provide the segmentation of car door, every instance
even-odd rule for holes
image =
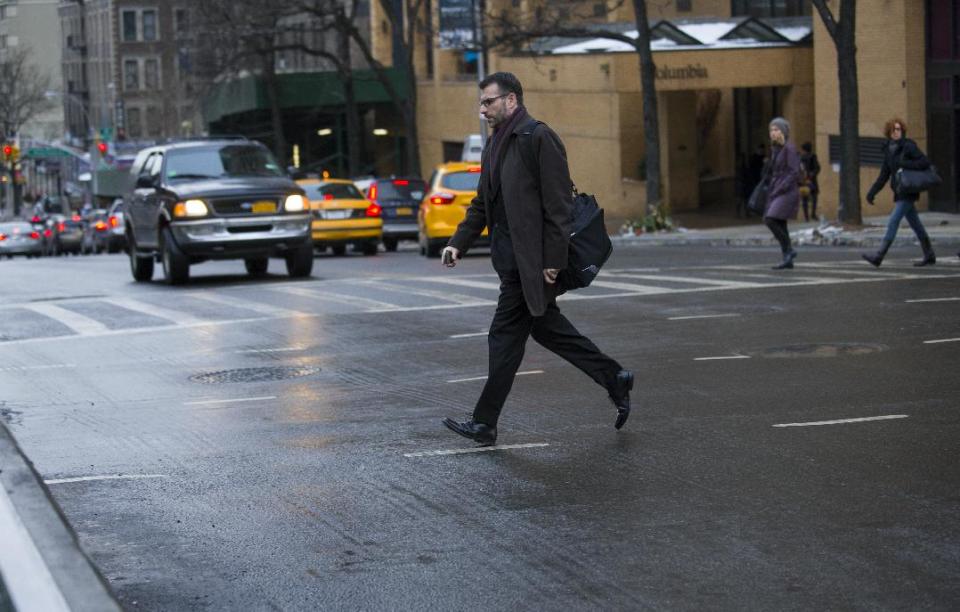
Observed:
[[[151,162],[147,166],[151,183],[154,187],[145,190],[144,199],[145,229],[145,244],[155,248],[159,246],[159,240],[158,223],[162,201],[160,195],[161,174],[163,163],[163,154],[159,151],[153,154]]]
[[[155,154],[149,153],[136,161],[133,167],[132,178],[133,184],[126,205],[128,219],[134,234],[135,239],[138,243],[143,244],[148,230],[145,211],[146,205],[146,199],[149,189],[139,186],[140,178],[149,178],[150,170]]]

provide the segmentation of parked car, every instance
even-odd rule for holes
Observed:
[[[43,255],[48,256],[54,256],[58,254],[57,249],[57,228],[66,218],[63,214],[50,214],[45,221],[41,233]]]
[[[99,254],[103,249],[104,240],[101,236],[106,233],[108,228],[107,221],[107,209],[93,209],[84,216],[83,223],[83,235],[81,243],[81,254],[85,255],[90,254]]]
[[[211,259],[244,259],[249,274],[263,274],[267,269],[270,256],[284,257],[290,277],[308,277],[313,268],[313,246],[311,238],[310,216],[303,190],[287,176],[268,149],[262,144],[242,138],[221,138],[175,142],[147,148],[138,154],[131,168],[131,187],[124,197],[124,208],[131,272],[137,282],[152,279],[155,260],[161,262],[167,283],[180,285],[188,280],[190,266]]]
[[[5,255],[11,259],[16,255],[24,255],[28,257],[38,257],[42,255],[42,243],[41,232],[34,228],[33,224],[26,222],[13,222],[0,224],[0,255]]]
[[[81,253],[84,231],[84,225],[82,217],[76,213],[70,216],[64,216],[63,219],[57,222],[53,229],[54,234],[53,239],[53,253],[57,255],[72,253],[77,254]]]
[[[462,162],[450,162],[437,166],[429,182],[429,189],[418,209],[418,238],[421,256],[437,257],[466,215],[466,211],[477,192],[481,168],[478,164]],[[485,229],[475,245],[489,244],[488,230]]]
[[[380,206],[367,200],[351,181],[343,179],[303,179],[297,182],[305,191],[313,217],[312,224],[312,236],[315,249],[322,251],[330,247],[335,255],[344,255],[347,245],[352,245],[355,250],[361,251],[366,255],[375,255],[382,237],[383,225]]]
[[[426,182],[419,178],[376,178],[369,185],[366,192],[367,198],[382,207],[383,225],[383,243],[386,251],[396,251],[399,240],[418,240],[417,210],[426,192]]]

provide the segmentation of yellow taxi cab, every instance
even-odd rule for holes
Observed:
[[[418,221],[420,254],[430,257],[437,257],[466,215],[466,211],[477,192],[481,168],[477,162],[449,162],[437,166],[428,184],[428,192],[419,206]],[[474,244],[481,246],[488,243],[488,232],[485,228],[481,238]]]
[[[312,237],[315,248],[323,253],[329,246],[335,255],[344,255],[348,244],[365,255],[375,255],[382,237],[382,210],[379,205],[366,199],[352,181],[344,179],[301,179],[296,182],[305,190],[312,214]]]

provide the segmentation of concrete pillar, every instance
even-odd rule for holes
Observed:
[[[661,159],[665,199],[670,205],[672,211],[694,210],[699,207],[699,156],[697,126],[697,96],[695,91],[671,91],[659,93],[660,122],[661,128]]]

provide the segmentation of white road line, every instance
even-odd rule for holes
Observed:
[[[51,365],[29,366],[12,366],[0,368],[0,372],[26,371],[37,370],[57,369],[76,368],[77,364],[49,364]]]
[[[935,298],[921,299],[905,300],[905,303],[922,303],[941,302],[945,302],[960,301],[960,297],[948,297],[944,298]]]
[[[103,301],[119,307],[169,321],[176,324],[196,324],[205,322],[205,320],[197,317],[187,312],[159,308],[151,304],[130,298],[124,297],[114,297],[112,298],[105,298]]]
[[[110,331],[108,327],[99,321],[52,304],[44,304],[38,303],[26,305],[23,307],[37,313],[51,318],[68,327],[78,334],[86,336]]]
[[[323,301],[330,301],[350,306],[359,309],[378,309],[378,311],[392,311],[402,309],[401,306],[387,302],[343,294],[338,293],[324,289],[313,290],[300,287],[284,287],[271,287],[270,290]]]
[[[166,478],[169,476],[157,474],[144,474],[138,475],[133,474],[129,475],[102,475],[79,477],[56,479],[47,479],[43,482],[49,485],[79,482],[98,481],[112,480],[141,479]]]
[[[275,396],[264,396],[262,397],[240,398],[230,399],[208,400],[188,402],[184,402],[183,405],[187,406],[196,405],[206,405],[219,404],[234,403],[273,400],[278,398]]]
[[[70,608],[28,531],[19,516],[8,495],[4,486],[0,486],[0,534],[3,534],[3,544],[0,548],[0,569],[7,592],[15,610],[42,610],[69,612]]]
[[[947,339],[941,339],[924,341],[923,344],[936,344],[943,343],[960,342],[960,338],[951,338]]]
[[[631,283],[620,283],[603,280],[594,280],[590,286],[621,291],[628,291],[637,294],[653,294],[670,293],[676,290],[666,287],[642,285]]]
[[[896,419],[908,418],[908,415],[900,414],[902,415],[889,415],[870,417],[843,419],[822,421],[776,424],[771,426],[778,428],[816,426],[852,423],[876,421]]]
[[[674,317],[670,317],[666,320],[686,320],[703,319],[726,318],[740,317],[740,314],[730,313],[732,314],[697,315],[683,316]]]
[[[454,285],[495,291],[499,291],[500,287],[499,283],[484,282],[471,280],[460,278],[429,277],[418,279],[420,281]]]
[[[242,309],[248,310],[262,314],[271,315],[279,317],[294,317],[305,316],[307,313],[266,304],[211,293],[194,292],[186,294],[187,296],[204,300],[212,303]]]
[[[444,456],[485,452],[490,452],[504,450],[532,448],[540,448],[549,446],[549,443],[530,443],[526,444],[519,444],[481,447],[464,449],[441,450],[406,453],[402,456],[409,458]]]
[[[489,376],[481,376],[479,377],[475,377],[460,379],[448,380],[447,383],[456,383],[473,381],[486,380]],[[518,372],[514,375],[516,376],[533,375],[538,374],[542,374],[545,372],[542,370],[533,370],[531,371]]]
[[[742,355],[732,355],[728,356],[723,356],[705,357],[695,358],[694,361],[703,361],[726,360],[751,359],[751,356]]]
[[[683,276],[651,275],[613,272],[609,276],[605,275],[605,277],[614,278],[621,278],[645,280],[657,280],[705,285],[712,285],[742,288],[764,286],[760,283],[722,280]]]
[[[269,353],[292,352],[304,351],[307,347],[285,347],[281,348],[253,349],[248,349],[233,351],[238,354],[255,353]]]
[[[432,298],[464,305],[474,305],[480,302],[486,303],[486,300],[481,300],[475,297],[463,294],[451,293],[420,288],[413,288],[409,286],[400,286],[387,282],[376,280],[368,280],[364,279],[357,282],[359,285],[372,287],[387,291],[409,295],[413,295]]]
[[[485,336],[489,335],[487,331],[471,333],[458,334],[449,336],[452,339],[467,338]]]

